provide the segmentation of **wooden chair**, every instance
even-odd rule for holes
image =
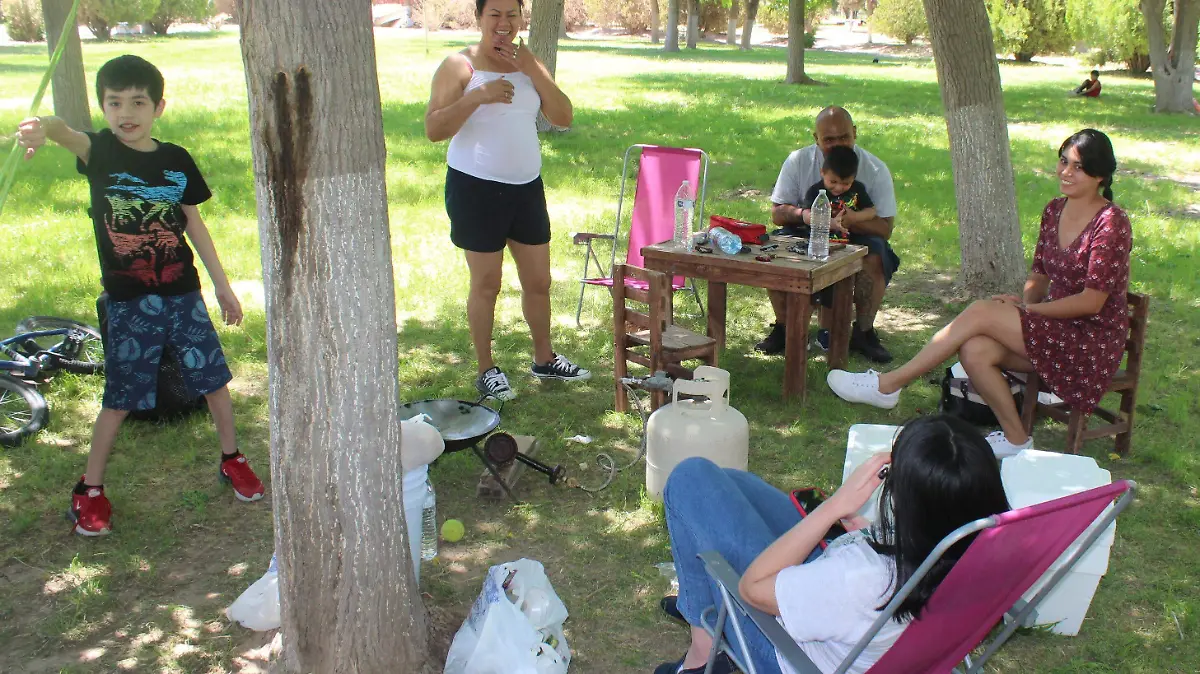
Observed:
[[[628,410],[627,393],[620,379],[628,375],[628,363],[633,362],[648,368],[651,373],[662,369],[675,378],[691,378],[693,371],[681,365],[685,360],[698,359],[711,366],[718,366],[717,340],[673,324],[672,281],[666,274],[623,264],[613,266],[614,348],[615,408],[619,413]],[[655,391],[652,395],[652,408],[656,409],[666,403],[667,393]],[[646,307],[645,313],[629,308],[630,301],[642,304]],[[626,283],[627,278],[634,282]]]
[[[1120,405],[1116,412],[1098,406],[1093,413],[1109,423],[1088,429],[1088,415],[1071,409],[1064,403],[1049,405],[1038,403],[1038,395],[1043,383],[1036,373],[1027,374],[1022,415],[1022,421],[1027,433],[1031,433],[1037,416],[1047,416],[1068,424],[1067,448],[1076,455],[1085,440],[1112,435],[1116,436],[1115,444],[1117,453],[1124,455],[1130,451],[1138,386],[1144,350],[1148,313],[1149,299],[1146,295],[1131,292],[1127,294],[1130,314],[1130,330],[1125,349],[1125,367],[1117,372],[1107,391],[1120,393]]]

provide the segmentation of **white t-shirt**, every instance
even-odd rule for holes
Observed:
[[[834,672],[853,647],[879,616],[878,608],[887,602],[895,574],[894,559],[873,551],[861,530],[837,538],[816,561],[783,569],[777,576],[775,590],[781,624],[820,670],[826,673]],[[847,671],[851,674],[861,674],[873,666],[897,640],[908,625],[889,620]],[[796,674],[794,670],[780,657],[779,666],[784,674]]]
[[[447,153],[447,162],[451,168],[478,178],[502,183],[519,185],[531,182],[540,175],[541,164],[540,145],[536,128],[537,115],[541,107],[541,99],[529,77],[521,72],[503,73],[476,70],[464,90],[464,94],[497,79],[506,79],[514,86],[514,94],[511,104],[497,103],[480,105],[451,139]]]
[[[821,168],[825,158],[819,147],[815,144],[793,151],[784,162],[771,197],[772,203],[806,207],[810,205],[800,203],[813,185],[821,180]],[[856,180],[862,182],[877,211],[877,216],[883,218],[896,216],[896,201],[892,177],[885,163],[857,145],[854,149],[859,159],[859,165]]]

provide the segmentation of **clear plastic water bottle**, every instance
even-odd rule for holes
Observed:
[[[831,214],[831,204],[825,190],[821,189],[811,207],[809,243],[808,250],[808,256],[818,260],[826,260],[829,256],[829,238]]]
[[[692,231],[695,201],[695,196],[689,181],[684,180],[676,194],[675,201],[675,219],[674,242],[682,246],[689,251],[693,250]]]
[[[432,484],[426,479],[425,487],[426,491],[422,511],[421,550],[421,559],[424,563],[432,560],[438,555],[438,535],[436,519],[436,495]]]
[[[709,231],[709,236],[711,243],[715,246],[723,253],[729,255],[737,254],[742,248],[742,240],[736,235],[723,228],[715,227]]]

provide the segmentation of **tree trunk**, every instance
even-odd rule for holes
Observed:
[[[241,45],[249,97],[250,125],[267,314],[271,470],[276,549],[279,565],[283,643],[278,670],[287,673],[427,672],[427,620],[412,570],[402,505],[395,300],[385,183],[385,152],[371,15],[361,0],[242,0],[240,8]]]
[[[529,30],[529,48],[545,65],[551,76],[555,76],[560,29],[564,14],[564,0],[536,0],[531,6],[531,22]],[[559,130],[539,112],[536,124],[538,132],[547,132]]]
[[[93,129],[89,105],[89,93],[85,78],[77,23],[73,20],[65,36],[67,42],[59,62],[52,77],[52,88],[54,113],[75,130],[89,131]],[[54,53],[63,28],[73,4],[73,0],[43,0],[42,7],[49,52]]]
[[[660,8],[659,0],[651,0],[651,14],[650,18],[651,34],[651,44],[659,44],[661,37]]]
[[[745,0],[745,10],[741,40],[741,50],[751,50],[751,38],[759,5],[760,0]]]
[[[692,49],[696,49],[699,30],[700,12],[700,0],[688,0],[688,11],[686,41],[687,48]]]
[[[1174,25],[1169,44],[1162,20],[1166,0],[1141,0],[1141,8],[1146,24],[1152,71],[1155,83],[1156,112],[1193,112],[1193,88],[1197,47],[1197,32],[1200,25],[1200,0],[1174,0]]]
[[[1151,64],[1149,54],[1135,53],[1126,58],[1124,62],[1130,73],[1136,75],[1144,73],[1150,68]]]
[[[729,10],[726,40],[726,44],[732,46],[737,44],[737,30],[738,20],[739,0],[732,0]]]
[[[667,25],[665,29],[664,51],[669,52],[675,52],[679,51],[678,38],[679,7],[680,0],[668,0]]]
[[[955,185],[961,255],[961,280],[969,291],[978,295],[999,292],[1019,292],[1025,273],[1008,133],[997,60],[985,4],[976,0],[924,0],[946,120]]]
[[[804,73],[805,29],[805,0],[790,0],[789,5],[788,36],[788,49],[787,70],[785,82],[791,84],[811,84],[815,81]]]

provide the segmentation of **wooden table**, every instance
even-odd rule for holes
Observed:
[[[829,368],[844,368],[847,362],[852,310],[853,277],[862,267],[867,248],[850,244],[832,252],[825,262],[785,251],[795,238],[776,236],[770,242],[780,244],[772,253],[777,256],[770,262],[757,261],[755,257],[762,254],[759,246],[746,246],[750,251],[731,256],[718,253],[687,252],[683,247],[671,242],[647,246],[641,250],[646,268],[670,274],[707,280],[708,284],[708,334],[717,340],[719,349],[725,345],[727,284],[732,283],[786,292],[786,330],[784,399],[798,395],[803,404],[806,394],[806,367],[812,294],[833,285],[833,310],[828,357]]]

